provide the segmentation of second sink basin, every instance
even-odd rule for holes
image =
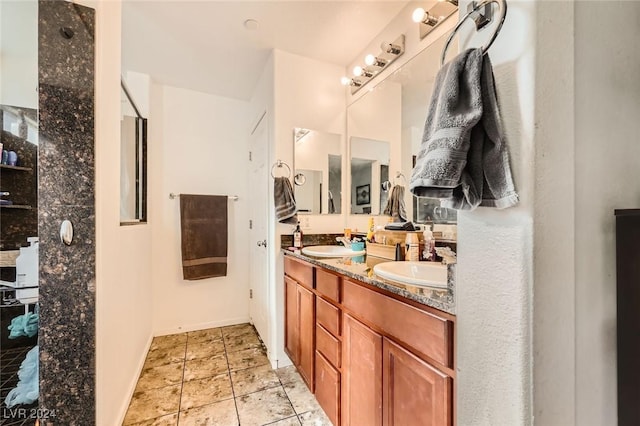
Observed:
[[[431,262],[399,261],[394,262],[385,262],[375,265],[373,269],[375,274],[382,278],[410,285],[437,288],[447,288],[448,276],[447,266],[439,263]]]
[[[311,246],[302,248],[302,253],[307,255],[319,257],[339,257],[356,256],[360,256],[365,254],[365,250],[355,251],[349,248],[343,246],[333,245],[320,245],[318,246]]]

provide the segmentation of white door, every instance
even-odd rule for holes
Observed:
[[[263,342],[269,342],[268,309],[269,294],[268,281],[269,274],[267,249],[268,223],[268,175],[269,171],[267,166],[268,148],[268,134],[267,117],[265,111],[255,126],[251,134],[249,145],[251,153],[250,158],[249,194],[251,198],[250,213],[249,252],[251,256],[249,260],[250,268],[249,280],[250,294],[250,317]]]

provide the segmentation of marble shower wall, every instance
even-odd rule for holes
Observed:
[[[39,204],[38,229],[40,240],[40,407],[44,415],[55,412],[55,416],[46,420],[43,424],[70,425],[95,425],[95,193],[94,152],[94,35],[95,15],[93,9],[62,1],[41,1],[39,3],[39,141],[38,188]],[[59,229],[64,219],[70,219],[74,227],[74,241],[69,247],[60,242]]]

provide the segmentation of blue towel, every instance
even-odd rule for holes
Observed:
[[[23,336],[32,337],[37,334],[38,330],[39,315],[31,312],[18,316],[12,319],[11,323],[8,327],[10,334],[7,338],[14,339]]]
[[[18,372],[19,381],[16,387],[9,392],[5,399],[5,404],[9,407],[20,404],[30,404],[34,402],[38,399],[39,395],[39,346],[36,346],[28,352],[23,361]]]

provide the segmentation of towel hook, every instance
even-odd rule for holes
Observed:
[[[271,169],[271,175],[275,180],[274,170],[276,167],[279,168],[286,167],[287,171],[287,178],[290,178],[291,174],[291,170],[287,163],[281,160],[277,160],[274,164]]]
[[[482,48],[483,53],[485,55],[501,30],[507,13],[507,4],[506,0],[484,0],[477,3],[472,3],[473,7],[471,9],[458,23],[452,31],[447,40],[444,46],[441,57],[441,67],[445,62],[445,58],[447,50],[453,38],[462,25],[467,19],[471,18],[475,19],[479,10],[485,7],[490,7],[490,3],[496,3],[500,8],[500,12],[501,12],[498,24],[493,34],[488,42]],[[483,28],[486,24],[485,22],[482,26],[476,29]]]

